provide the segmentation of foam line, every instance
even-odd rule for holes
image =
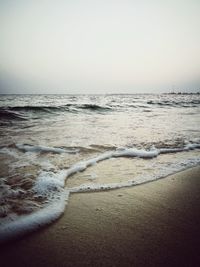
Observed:
[[[188,144],[185,146],[181,148],[163,148],[159,150],[159,154],[171,153],[175,153],[180,152],[192,150],[200,148],[200,144],[196,143],[192,143],[194,144]]]
[[[113,153],[113,157],[131,157],[148,158],[153,158],[158,156],[159,154],[159,150],[156,149],[148,151],[143,150],[133,149],[129,148],[131,149],[126,149],[119,151],[117,151]]]
[[[140,185],[153,181],[161,179],[167,176],[183,170],[187,168],[195,166],[200,163],[200,159],[195,159],[193,160],[189,160],[184,162],[180,162],[179,164],[172,165],[171,167],[166,169],[167,168],[160,169],[159,173],[155,175],[156,174],[146,175],[144,178],[144,175],[142,175],[137,177],[136,176],[137,180],[130,180],[122,182],[116,183],[103,184],[95,183],[82,184],[82,185],[74,187],[67,189],[72,193],[77,193],[92,192],[118,189],[128,187],[137,186],[135,185]]]
[[[49,147],[43,146],[37,146],[25,144],[16,144],[16,147],[20,150],[27,152],[51,152],[60,154],[63,153],[76,153],[80,150],[68,150],[60,148]]]
[[[59,172],[55,173],[47,171],[45,172],[41,172],[36,181],[35,185],[32,190],[36,194],[49,197],[50,203],[43,208],[29,215],[20,216],[17,220],[8,222],[7,224],[0,226],[0,243],[17,238],[25,234],[51,223],[60,217],[63,213],[70,193],[74,193],[98,191],[116,189],[126,187],[134,186],[165,177],[170,174],[184,169],[184,168],[193,166],[200,163],[200,158],[182,162],[178,165],[174,165],[169,168],[161,170],[157,175],[153,174],[146,177],[137,177],[137,181],[131,180],[119,183],[101,184],[83,184],[77,187],[63,189],[66,181],[68,177],[76,173],[84,170],[100,161],[101,161],[115,157],[129,157],[152,158],[157,157],[159,154],[186,151],[200,148],[200,144],[188,144],[182,148],[170,148],[154,149],[149,151],[130,148],[128,149],[124,148],[119,150],[106,152],[98,156],[88,160],[78,162],[68,169],[66,170],[60,170]],[[28,148],[32,146],[28,146]]]
[[[64,212],[69,196],[69,191],[67,190],[63,190],[63,192],[60,196],[60,198],[44,208],[27,216],[22,216],[18,219],[14,221],[12,221],[5,225],[0,227],[0,244],[4,243],[9,241],[20,237],[26,234],[36,230],[44,226],[53,222],[59,218]]]
[[[64,181],[70,176],[74,175],[75,173],[83,171],[87,169],[88,167],[93,165],[101,161],[109,159],[113,157],[131,157],[148,158],[152,158],[156,157],[160,154],[167,153],[172,153],[176,152],[192,150],[193,149],[200,148],[200,144],[189,144],[183,148],[174,148],[170,149],[166,148],[160,149],[154,149],[149,151],[130,148],[126,149],[126,148],[114,151],[109,151],[102,154],[96,157],[92,158],[88,160],[78,162],[68,169],[67,170],[63,170],[57,173],[56,175],[62,177],[63,182]]]

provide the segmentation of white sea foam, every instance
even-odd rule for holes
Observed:
[[[11,221],[5,225],[1,226],[0,229],[0,244],[19,237],[23,236],[23,235],[38,229],[46,225],[51,223],[60,217],[63,213],[69,197],[69,191],[67,190],[63,190],[63,191],[56,200],[42,209],[39,210],[27,216],[22,216],[17,219],[18,220]]]
[[[158,156],[159,154],[159,150],[155,149],[149,151],[143,150],[134,149],[130,148],[130,149],[119,150],[119,151],[114,152],[112,156],[115,157],[131,157],[148,158],[153,158]]]
[[[181,148],[166,148],[156,149],[154,148],[148,151],[144,150],[139,150],[135,148],[122,148],[115,150],[117,151],[112,151],[104,153],[93,159],[89,160],[88,159],[85,163],[88,166],[92,165],[93,163],[113,157],[132,157],[151,158],[156,157],[160,154],[169,153],[174,153],[178,152],[191,150],[195,149],[200,148],[200,144],[196,143],[190,143],[185,146]],[[16,148],[23,151],[28,152],[50,152],[59,154],[64,153],[74,154],[79,152],[79,149],[67,149],[51,147],[41,146],[37,146],[25,144],[16,144]],[[4,154],[8,154],[16,157],[16,152],[12,151],[7,148],[2,148],[1,150],[0,148],[0,153]],[[82,161],[80,168],[82,168],[84,164]]]
[[[200,158],[193,158],[191,159],[185,160],[178,163],[171,164],[170,166],[166,166],[160,167],[159,171],[155,174],[145,174],[147,175],[141,174],[143,175],[138,176],[134,179],[133,179],[126,181],[115,183],[102,184],[96,183],[88,183],[78,186],[67,189],[72,193],[77,193],[90,192],[101,191],[117,189],[126,187],[130,187],[142,184],[160,179],[173,174],[182,170],[195,166],[200,163]]]
[[[20,150],[27,152],[46,152],[59,153],[57,154],[64,153],[76,153],[80,151],[77,149],[72,149],[72,150],[60,148],[51,147],[41,146],[37,145],[39,146],[30,145],[26,144],[16,144],[16,147]]]
[[[196,143],[190,143],[185,146],[181,148],[163,148],[159,150],[159,154],[169,153],[173,153],[187,151],[196,149],[200,148],[200,144]]]
[[[118,183],[100,184],[93,183],[83,184],[77,187],[69,188],[65,188],[66,179],[70,176],[78,172],[83,171],[89,167],[101,161],[117,157],[127,157],[154,158],[160,154],[184,151],[200,148],[200,144],[188,144],[181,149],[172,148],[153,149],[148,151],[144,150],[140,150],[133,148],[125,148],[107,152],[90,159],[78,162],[68,169],[60,171],[56,173],[48,171],[42,171],[39,175],[33,188],[35,195],[48,197],[50,203],[38,211],[26,216],[21,216],[14,221],[11,221],[6,224],[0,226],[0,244],[8,240],[18,237],[56,220],[63,212],[70,193],[75,193],[95,191],[108,190],[133,186],[166,177],[168,175],[200,163],[200,158],[193,158],[161,168],[156,174],[142,175],[134,179]]]
[[[65,172],[60,171],[59,173],[47,172],[44,171],[40,173],[34,186],[32,189],[36,194],[40,195],[47,196],[51,194],[56,191],[62,191],[60,190],[64,187],[65,173]]]

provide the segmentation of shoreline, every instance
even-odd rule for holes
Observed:
[[[196,166],[158,180],[131,187],[108,191],[87,193],[80,193],[72,194],[63,216],[53,224],[48,226],[21,239],[1,246],[0,256],[3,266],[11,266],[15,264],[22,266],[193,266],[200,266],[200,232],[199,228],[200,220],[200,166]]]

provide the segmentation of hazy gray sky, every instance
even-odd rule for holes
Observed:
[[[159,92],[175,89],[194,91],[200,88],[200,0],[194,0],[81,0],[0,0],[0,93],[103,93],[107,92],[114,93]]]

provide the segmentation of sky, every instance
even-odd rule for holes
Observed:
[[[0,93],[109,93],[151,93],[175,91],[194,92],[200,90],[200,0],[194,0],[77,0],[0,0]]]

